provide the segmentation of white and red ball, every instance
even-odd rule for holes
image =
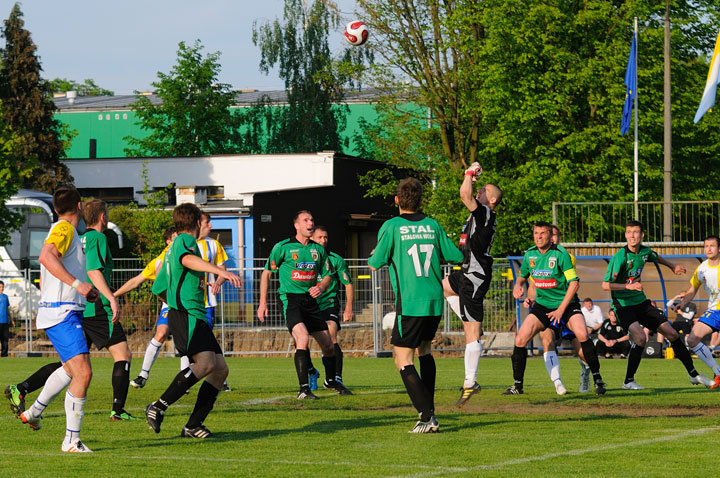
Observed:
[[[369,35],[369,31],[367,26],[364,22],[360,21],[352,21],[346,25],[344,33],[345,38],[351,45],[355,46],[359,46],[364,44],[367,40]]]

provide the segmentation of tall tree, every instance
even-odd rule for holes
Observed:
[[[143,138],[127,137],[130,147],[124,150],[128,156],[166,156],[171,157],[234,153],[238,152],[241,139],[238,129],[240,122],[239,116],[230,108],[234,105],[236,93],[229,84],[219,83],[218,78],[221,67],[219,63],[220,52],[211,53],[203,57],[201,41],[197,40],[192,46],[179,42],[176,64],[169,73],[158,72],[158,81],[152,83],[160,102],[138,93],[136,102],[130,107],[137,113],[140,127],[149,134]]]
[[[97,85],[93,79],[86,79],[81,83],[63,78],[55,78],[49,82],[50,88],[53,93],[72,91],[76,91],[79,96],[114,96],[114,92],[103,88]]]
[[[277,65],[287,93],[287,105],[279,108],[271,104],[266,97],[246,114],[246,145],[249,149],[268,153],[279,152],[289,153],[328,150],[341,151],[347,143],[340,140],[339,132],[345,129],[347,108],[341,104],[343,97],[341,80],[332,72],[332,58],[328,44],[329,31],[339,24],[339,12],[334,2],[327,0],[315,0],[306,8],[307,1],[299,0],[285,0],[283,19],[260,25],[256,24],[253,29],[253,41],[261,50],[260,70],[266,74]]]
[[[2,35],[5,40],[5,47],[0,50],[0,59],[2,66],[0,70],[0,100],[3,104],[2,113],[3,120],[17,138],[17,143],[14,150],[21,159],[29,164],[38,161],[39,166],[25,182],[26,186],[44,191],[51,192],[59,186],[73,181],[68,168],[60,160],[64,155],[64,145],[60,138],[60,123],[53,118],[55,110],[49,85],[39,76],[42,70],[30,32],[24,28],[23,15],[17,2],[13,7],[8,19],[4,21]]]

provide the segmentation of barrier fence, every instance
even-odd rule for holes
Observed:
[[[292,347],[291,338],[285,326],[277,291],[277,274],[272,274],[268,294],[269,317],[261,324],[256,315],[259,298],[260,279],[266,259],[245,259],[243,269],[231,269],[243,278],[243,286],[239,289],[225,283],[218,298],[214,330],[226,355],[267,355],[288,354]],[[387,267],[377,271],[370,271],[366,259],[348,259],[348,264],[354,290],[353,306],[354,320],[342,324],[339,340],[344,351],[350,353],[378,354],[390,350],[390,330],[395,299],[390,283]],[[11,353],[55,353],[43,331],[36,330],[34,325],[39,297],[39,271],[28,269],[13,275],[0,276],[6,284],[11,283],[13,287],[6,287],[16,324],[11,330]],[[142,354],[153,334],[161,303],[151,292],[151,282],[147,281],[120,299],[120,319],[126,333],[131,351],[135,354]],[[515,302],[512,296],[512,277],[507,259],[499,259],[494,264],[491,285],[485,300],[484,329],[489,332],[502,332],[510,329],[516,319]],[[439,332],[443,332],[445,337],[458,335],[458,341],[442,340],[433,347],[440,351],[456,351],[461,343],[462,324],[446,304]],[[144,265],[134,259],[116,259],[110,286],[114,290],[141,272]],[[161,351],[167,355],[174,354],[173,341],[167,340]],[[341,286],[339,294],[341,313],[345,305],[345,293]],[[312,341],[311,350],[319,350],[318,346]],[[452,266],[445,266],[445,274],[450,272]]]

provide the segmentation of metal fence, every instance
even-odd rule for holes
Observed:
[[[268,295],[269,317],[261,324],[256,315],[259,298],[260,279],[266,259],[244,259],[244,268],[233,270],[243,278],[243,287],[239,289],[226,284],[218,298],[214,331],[227,355],[287,354],[292,347],[291,338],[285,326],[277,291],[277,274],[272,274]],[[377,353],[390,350],[389,314],[394,310],[394,295],[391,287],[387,267],[374,272],[369,269],[366,259],[347,259],[354,288],[353,308],[355,316],[352,322],[343,323],[339,338],[344,350],[349,353]],[[17,326],[12,329],[11,352],[29,353],[53,353],[53,348],[43,331],[35,330],[34,325],[39,295],[37,288],[38,270],[27,270],[18,273],[17,277],[6,277],[4,281],[13,280],[21,283],[24,291],[11,298],[11,303],[19,303],[20,295],[24,297],[22,305],[13,310]],[[120,316],[133,354],[142,354],[153,334],[161,303],[151,292],[149,281],[124,296],[120,302]],[[490,289],[486,297],[484,329],[488,331],[507,331],[515,321],[515,302],[512,297],[512,277],[507,260],[501,259],[495,263]],[[446,336],[458,335],[458,341],[445,340],[438,344],[438,350],[458,350],[462,329],[461,322],[446,304],[440,329]],[[142,264],[136,259],[116,259],[110,287],[117,290],[125,281],[141,273]],[[167,341],[162,350],[165,355],[174,354],[171,341]],[[338,294],[341,310],[345,307],[345,294],[343,290]],[[447,266],[444,272],[449,273],[451,267]],[[313,350],[319,348],[313,343]]]
[[[563,241],[570,243],[615,243],[624,241],[625,224],[632,219],[642,221],[645,231],[645,242],[656,242],[663,241],[663,211],[665,202],[554,202],[552,206],[553,221],[564,234]],[[702,242],[709,234],[717,234],[720,223],[720,201],[675,201],[670,203],[672,222],[672,242]]]

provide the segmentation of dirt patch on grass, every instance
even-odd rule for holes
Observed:
[[[537,403],[517,402],[504,404],[489,404],[485,406],[481,403],[469,403],[461,409],[467,413],[501,413],[523,415],[551,415],[556,416],[589,415],[597,416],[606,415],[620,416],[629,418],[650,417],[720,417],[720,406],[689,406],[669,405],[665,406],[654,404],[649,405],[635,404],[628,406],[622,404],[610,405],[603,405],[596,403],[566,404],[555,402],[541,402]]]

